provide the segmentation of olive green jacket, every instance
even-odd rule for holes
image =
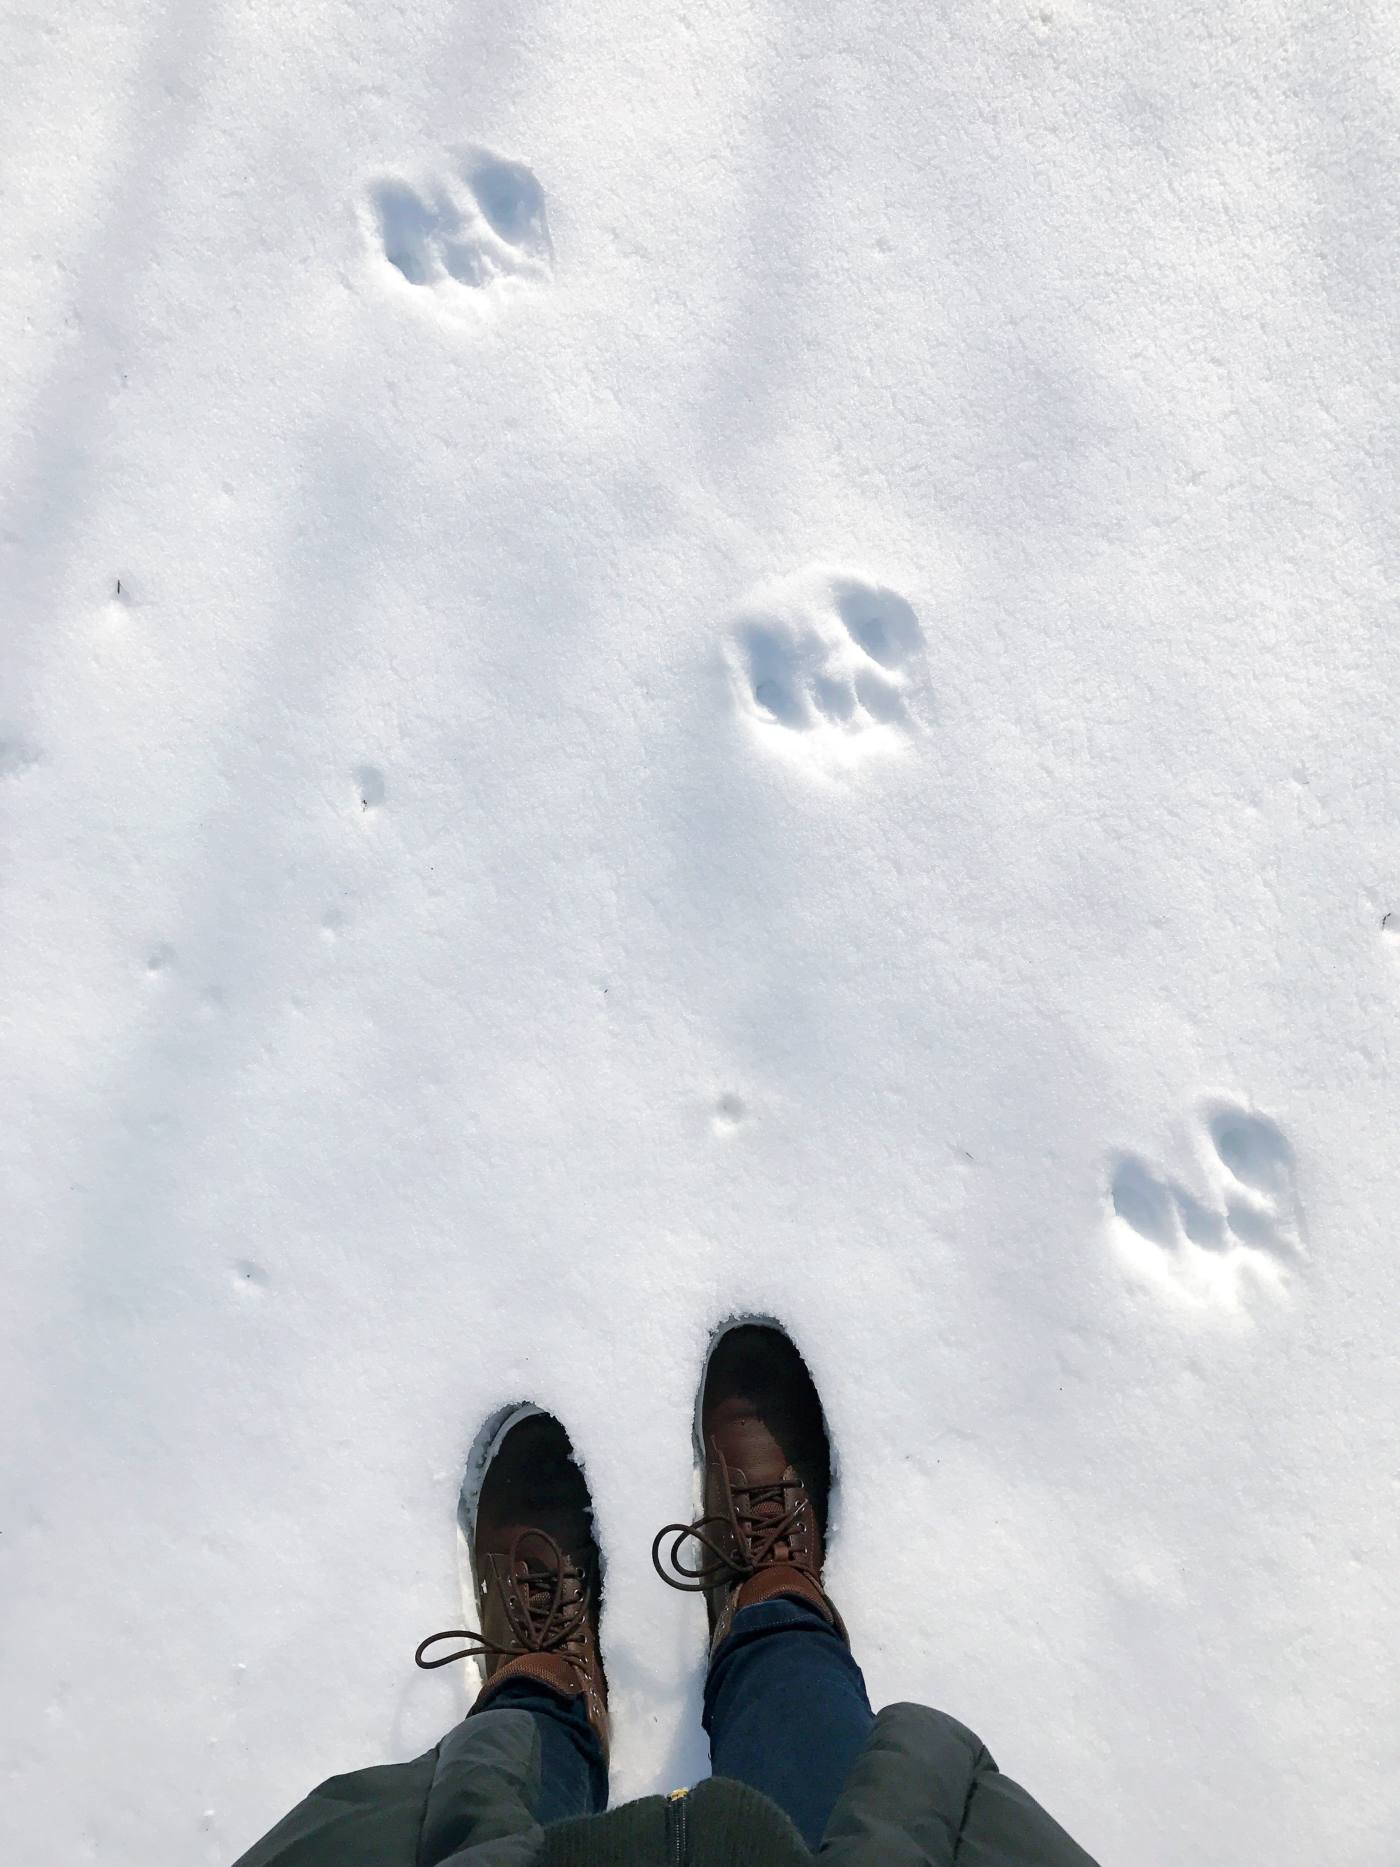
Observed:
[[[816,1855],[768,1797],[731,1779],[711,1778],[688,1793],[639,1799],[600,1815],[541,1827],[531,1814],[540,1782],[540,1746],[531,1714],[502,1708],[489,1718],[467,1719],[432,1751],[408,1763],[362,1770],[327,1780],[245,1855],[235,1867],[798,1867],[815,1859],[829,1867],[1093,1867],[1092,1859],[1018,1785],[1002,1775],[978,1737],[946,1715],[911,1703],[885,1709],[847,1777]]]

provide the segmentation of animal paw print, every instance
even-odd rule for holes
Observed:
[[[527,167],[470,144],[451,152],[447,163],[414,185],[399,177],[382,178],[369,189],[370,225],[385,258],[409,284],[429,291],[450,308],[467,309],[521,281],[546,281],[553,273],[553,256],[541,184]]]
[[[1134,1154],[1120,1154],[1110,1163],[1109,1182],[1113,1238],[1125,1259],[1165,1291],[1197,1304],[1238,1310],[1261,1288],[1283,1289],[1303,1261],[1304,1249],[1293,1149],[1275,1122],[1226,1098],[1210,1098],[1201,1104],[1189,1124],[1189,1141],[1197,1173],[1208,1193],[1199,1199],[1181,1183]]]
[[[808,752],[850,754],[915,729],[913,701],[924,637],[913,607],[898,593],[847,574],[811,569],[759,588],[734,621],[726,650],[739,710],[764,728],[796,737]]]

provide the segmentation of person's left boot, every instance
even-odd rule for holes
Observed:
[[[567,1699],[583,1694],[589,1716],[606,1756],[609,1739],[606,1683],[599,1649],[600,1565],[588,1488],[561,1423],[548,1414],[533,1411],[510,1425],[490,1458],[478,1500],[471,1541],[481,1629],[434,1635],[418,1647],[417,1663],[430,1669],[467,1656],[482,1659],[486,1678],[473,1710],[482,1709],[508,1680],[528,1680]],[[443,1638],[465,1638],[478,1644],[431,1661],[423,1658],[426,1648]]]

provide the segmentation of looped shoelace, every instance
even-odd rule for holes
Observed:
[[[724,1467],[729,1505],[727,1512],[705,1516],[690,1524],[674,1523],[663,1526],[653,1540],[652,1561],[658,1575],[670,1586],[685,1592],[703,1592],[717,1585],[742,1582],[777,1559],[818,1578],[809,1561],[788,1549],[779,1555],[779,1546],[787,1539],[804,1508],[805,1496],[802,1484],[777,1482],[760,1485],[736,1485],[728,1481],[728,1467]],[[711,1559],[690,1567],[680,1555],[688,1539],[695,1541]],[[723,1549],[709,1532],[713,1529],[729,1530],[733,1549]],[[673,1538],[663,1564],[660,1548],[667,1537]],[[796,1502],[788,1505],[788,1492],[797,1491]]]
[[[556,1652],[582,1670],[587,1666],[583,1646],[590,1605],[587,1585],[579,1569],[568,1562],[558,1542],[545,1531],[527,1528],[516,1534],[509,1551],[506,1587],[519,1613],[510,1618],[520,1629],[514,1642],[499,1644],[475,1629],[444,1630],[426,1638],[415,1651],[415,1664],[428,1671],[463,1659],[491,1656],[514,1658],[527,1653]],[[443,1640],[465,1640],[474,1644],[430,1660],[423,1656],[431,1646]],[[522,1554],[522,1546],[529,1538],[546,1546],[547,1559],[538,1565]],[[580,1590],[578,1601],[570,1607],[563,1599],[569,1581],[578,1581]]]

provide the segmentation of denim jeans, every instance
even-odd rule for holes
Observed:
[[[710,1739],[713,1774],[738,1780],[763,1792],[788,1815],[810,1848],[817,1847],[848,1770],[872,1727],[873,1717],[860,1670],[842,1639],[818,1611],[795,1598],[779,1597],[738,1611],[727,1637],[713,1656],[705,1688],[703,1722]],[[496,1707],[528,1710],[536,1718],[542,1746],[542,1781],[534,1813],[542,1824],[604,1810],[607,1802],[607,1771],[581,1695],[568,1700],[542,1686],[515,1679],[500,1687],[476,1716],[489,1717]]]

